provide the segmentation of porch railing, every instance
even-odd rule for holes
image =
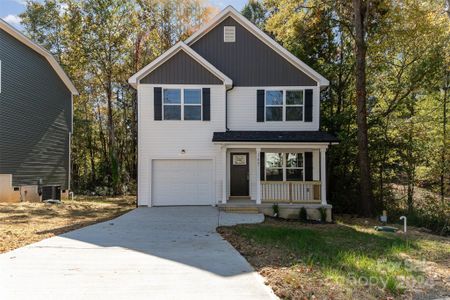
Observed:
[[[261,202],[280,203],[302,203],[309,202],[320,203],[321,199],[320,193],[321,189],[321,181],[261,181]]]

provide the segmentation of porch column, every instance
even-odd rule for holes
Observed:
[[[227,203],[227,147],[223,145],[221,154],[222,158],[222,164],[223,168],[222,175],[222,203],[225,204]]]
[[[320,151],[320,158],[321,156],[320,163],[321,169],[320,173],[321,187],[321,203],[322,205],[326,205],[327,203],[326,196],[326,148],[321,148]]]
[[[260,158],[261,148],[256,148],[256,204],[261,204],[261,182],[260,177],[261,179],[260,169],[261,171],[260,165],[261,163]]]

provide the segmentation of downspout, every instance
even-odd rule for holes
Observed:
[[[225,107],[225,125],[226,131],[230,131],[228,127],[228,92],[234,89],[234,84],[232,84],[231,88],[227,89],[226,88]]]

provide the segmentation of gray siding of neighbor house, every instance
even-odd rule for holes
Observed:
[[[241,25],[231,17],[228,17],[198,40],[190,46],[205,59],[233,80],[234,86],[316,86],[317,82],[301,71],[264,43]],[[225,43],[223,35],[223,26],[236,26],[236,41],[233,43]]]
[[[222,84],[223,82],[186,53],[182,49],[149,74],[140,80],[140,83],[155,84]]]
[[[71,93],[45,58],[4,31],[0,29],[1,90],[0,97],[0,174],[13,174],[13,185],[21,185],[36,184],[38,178],[42,178],[44,184],[61,185],[64,190],[68,187],[69,159],[69,133],[71,129],[72,112],[71,107]]]

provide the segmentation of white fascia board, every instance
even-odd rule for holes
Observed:
[[[185,42],[180,41],[160,56],[154,60],[132,76],[128,80],[129,84],[136,88],[139,83],[140,79],[141,79],[150,73],[180,51],[183,51],[204,67],[214,75],[223,81],[224,85],[228,87],[232,86],[232,80],[215,67],[210,63],[191,48],[184,43]]]
[[[6,22],[0,18],[0,28],[27,46],[35,51],[39,54],[46,58],[46,59],[73,95],[79,95],[77,90],[67,75],[54,57],[51,53],[41,46],[35,43],[19,31],[10,25]]]
[[[266,44],[296,67],[310,76],[318,82],[321,87],[329,86],[329,81],[324,77],[306,64],[279,44],[241,14],[232,6],[228,6],[202,27],[187,39],[185,41],[186,45],[191,45],[194,43],[212,29],[228,16],[232,17],[240,24],[252,33],[263,42]]]

